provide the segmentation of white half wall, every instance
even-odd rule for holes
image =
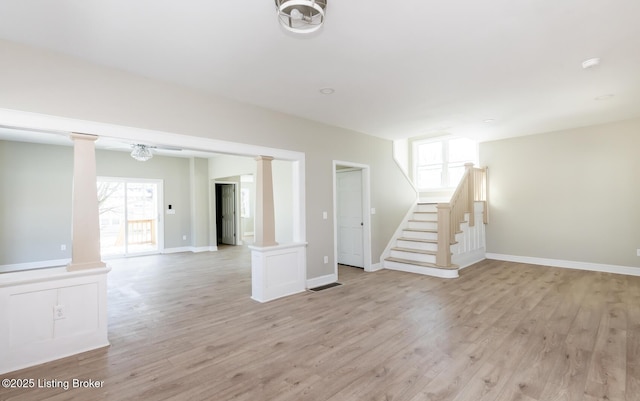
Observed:
[[[5,373],[109,345],[107,334],[107,274],[111,268],[97,268],[68,272],[65,267],[19,272],[0,275],[0,321],[4,322],[0,327],[0,373]]]

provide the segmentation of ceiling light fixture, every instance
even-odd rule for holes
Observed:
[[[133,149],[131,153],[131,157],[138,161],[146,161],[152,158],[153,156],[150,149],[147,145],[139,144],[134,144]]]
[[[600,61],[600,59],[598,58],[592,58],[584,61],[581,63],[583,69],[588,69],[596,66],[599,65]]]
[[[327,0],[275,0],[279,21],[284,28],[295,33],[311,33],[317,31],[323,25],[324,21]]]
[[[319,92],[325,95],[329,95],[334,93],[336,91],[332,88],[323,88],[319,90]]]

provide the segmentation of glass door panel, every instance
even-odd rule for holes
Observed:
[[[98,194],[100,221],[101,256],[122,256],[146,253],[155,253],[160,250],[158,238],[159,183],[149,182],[129,181],[125,179],[99,179],[98,184]]]

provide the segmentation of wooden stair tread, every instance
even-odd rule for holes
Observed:
[[[412,219],[410,220],[406,220],[409,222],[427,223],[436,223],[437,225],[437,221],[423,220],[416,220]]]
[[[414,238],[404,237],[400,237],[396,239],[398,240],[415,242],[430,243],[436,244],[439,242],[436,240],[426,239]]]
[[[393,247],[395,248],[391,248],[391,250],[406,252],[422,254],[435,255],[438,253],[434,251],[431,251],[411,248],[397,247]]]
[[[438,231],[439,230],[431,229],[424,229],[408,228],[404,228],[401,230],[405,231],[422,232],[437,233]]]
[[[458,270],[459,266],[455,265],[447,266],[449,267],[438,266],[434,264],[430,263],[422,262],[418,262],[410,260],[399,258],[389,257],[384,260],[391,262],[402,263],[406,264],[419,266],[439,269],[448,270]]]

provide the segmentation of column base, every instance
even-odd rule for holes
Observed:
[[[67,265],[67,271],[73,271],[90,269],[95,268],[99,268],[106,267],[105,263],[101,261],[88,262],[80,263],[74,263],[73,261]]]

